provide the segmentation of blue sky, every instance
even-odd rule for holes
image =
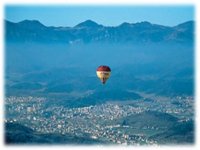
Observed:
[[[180,23],[190,20],[194,20],[195,11],[193,5],[155,5],[157,6],[150,5],[144,6],[146,5],[135,5],[129,6],[123,5],[119,6],[105,5],[96,6],[98,5],[91,6],[93,5],[68,5],[64,6],[58,5],[47,5],[43,6],[31,5],[7,5],[5,8],[5,19],[10,21],[17,22],[27,19],[32,20],[38,20],[42,23],[47,26],[74,26],[83,21],[90,19],[100,24],[108,26],[116,26],[124,22],[135,23],[135,22],[148,21],[152,23],[170,26],[174,26]]]

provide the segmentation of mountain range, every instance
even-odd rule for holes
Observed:
[[[64,43],[72,45],[74,44],[81,43],[85,44],[92,43],[128,43],[132,44],[137,43],[160,43],[164,42],[189,43],[193,43],[194,39],[194,21],[188,21],[177,25],[172,27],[154,24],[146,21],[142,22],[134,23],[129,23],[125,22],[117,26],[104,26],[97,23],[91,20],[87,20],[73,27],[60,27],[46,26],[36,20],[26,20],[16,23],[5,20],[5,36],[6,42],[25,42],[48,43]]]

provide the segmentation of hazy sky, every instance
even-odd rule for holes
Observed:
[[[152,23],[170,26],[174,26],[180,23],[190,20],[194,20],[194,7],[191,5],[170,5],[156,6],[150,5],[144,6],[146,5],[118,6],[111,5],[106,6],[100,5],[101,6],[93,5],[95,6],[77,5],[68,5],[64,6],[58,5],[47,5],[43,6],[31,5],[7,5],[5,8],[5,19],[10,21],[17,22],[27,19],[32,20],[38,20],[42,23],[47,26],[74,26],[83,21],[90,19],[100,24],[108,26],[116,26],[124,22],[135,23],[135,22],[148,21]]]

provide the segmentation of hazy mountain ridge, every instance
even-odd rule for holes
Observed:
[[[102,43],[100,42],[107,43],[147,43],[170,42],[193,43],[194,29],[194,21],[189,21],[178,25],[174,27],[170,27],[161,25],[153,24],[147,21],[135,23],[129,23],[125,22],[119,25],[120,26],[110,27],[101,25],[91,20],[87,20],[73,27],[48,27],[36,20],[25,20],[18,23],[14,23],[6,20],[5,23],[6,31],[5,33],[6,41],[11,42],[37,42],[41,43],[56,42],[69,44],[80,43],[95,43],[93,42]]]

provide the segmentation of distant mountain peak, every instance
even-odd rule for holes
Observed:
[[[127,22],[125,22],[121,24],[120,23],[119,27],[129,27],[133,25]]]
[[[32,23],[43,24],[41,23],[37,20],[26,20],[28,19],[18,22],[21,24],[28,23]]]
[[[135,25],[150,26],[152,26],[152,24],[150,22],[146,21],[142,21],[142,22],[135,23]]]
[[[29,26],[29,25],[33,27],[34,26],[35,27],[42,28],[47,27],[42,24],[42,23],[37,20],[24,20],[18,23],[19,24],[23,26]]]
[[[177,26],[174,27],[176,30],[181,31],[183,32],[187,30],[188,31],[189,29],[192,33],[194,26],[194,21],[189,21],[182,23],[177,25]]]
[[[179,24],[176,26],[174,27],[184,27],[193,26],[194,25],[194,21],[190,20],[192,21],[187,21],[183,23]]]
[[[194,21],[192,20],[188,21],[187,21],[177,25],[178,26],[183,25],[194,24]]]
[[[102,27],[102,25],[100,25],[95,22],[91,20],[87,20],[83,22],[78,24],[79,25],[74,26],[80,28],[90,27],[94,28],[92,27]]]

